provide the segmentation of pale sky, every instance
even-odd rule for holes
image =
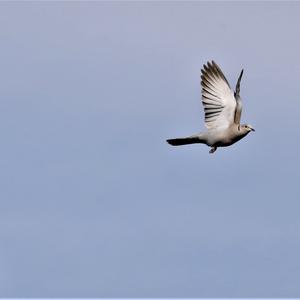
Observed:
[[[0,297],[218,297],[300,297],[299,139],[300,77],[300,2],[293,2],[49,2],[0,2],[0,137]],[[244,110],[241,121],[251,124],[257,131],[231,147],[220,149],[213,155],[208,154],[209,148],[203,144],[172,148],[164,141],[168,138],[190,135],[204,129],[199,79],[201,66],[212,58],[219,64],[233,87],[242,68],[245,73],[240,87]]]

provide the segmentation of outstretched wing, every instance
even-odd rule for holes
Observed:
[[[203,66],[201,78],[202,92],[202,102],[204,107],[205,117],[205,124],[208,129],[221,127],[224,128],[229,127],[234,121],[235,112],[237,103],[235,98],[234,93],[231,89],[229,84],[223,73],[217,64],[213,60],[212,63],[208,62],[207,65]]]
[[[235,98],[237,103],[235,113],[234,122],[239,125],[240,124],[242,109],[242,103],[240,95],[240,84],[243,73],[243,70],[242,70],[239,77],[237,82],[235,91],[234,96]]]

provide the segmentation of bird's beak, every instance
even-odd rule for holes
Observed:
[[[255,132],[255,129],[254,128],[250,128],[251,130],[251,131]]]

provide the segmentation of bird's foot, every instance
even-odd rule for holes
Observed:
[[[211,151],[210,149],[209,153],[212,154],[217,150],[217,147],[211,147]]]

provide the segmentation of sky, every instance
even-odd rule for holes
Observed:
[[[294,2],[118,2],[34,2],[0,2],[0,297],[122,297],[196,298],[226,297],[300,297],[299,139],[300,125],[299,111],[300,105],[300,2]],[[243,103],[242,121],[250,124],[257,130],[232,146],[219,149],[211,156],[206,145],[172,147],[164,141],[168,138],[186,136],[205,130],[199,79],[202,65],[213,58],[220,66],[233,87],[242,68],[245,72],[240,86]]]

